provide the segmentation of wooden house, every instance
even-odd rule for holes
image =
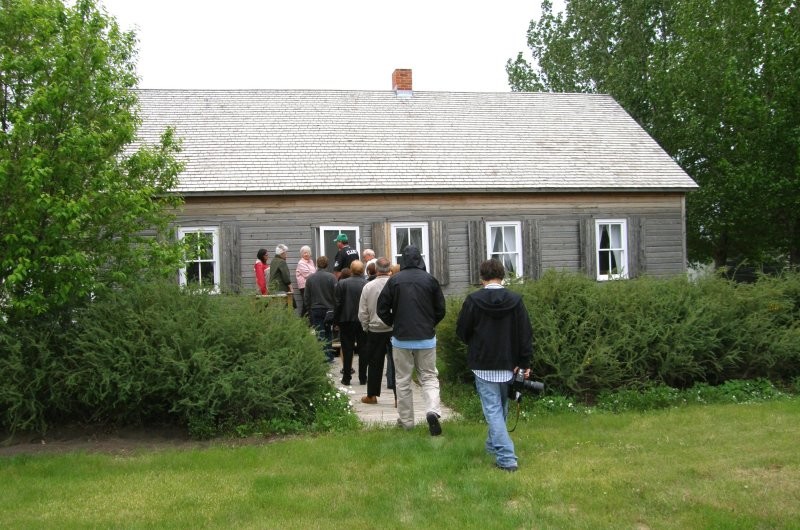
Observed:
[[[409,241],[420,246],[430,272],[440,280],[446,294],[461,293],[478,282],[477,265],[489,256],[501,257],[512,274],[536,280],[547,269],[582,271],[598,281],[642,275],[668,276],[686,271],[685,194],[698,186],[610,96],[593,94],[429,92],[412,90],[411,70],[395,70],[390,91],[311,90],[140,90],[141,141],[154,142],[168,125],[182,138],[185,167],[175,192],[185,196],[185,206],[179,215],[179,234],[196,242],[198,251],[189,257],[180,281],[212,283],[225,291],[255,292],[253,266],[258,248],[268,248],[271,257],[278,242],[289,246],[288,262],[293,275],[301,245],[310,245],[315,256],[335,254],[334,237],[341,232],[350,235],[351,247],[371,248],[395,261]]]

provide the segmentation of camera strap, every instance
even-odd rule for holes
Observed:
[[[510,433],[514,432],[517,426],[519,421],[521,396],[518,397],[518,398],[514,400],[516,403],[516,416],[515,420],[514,425],[512,428],[508,429],[509,434]]]

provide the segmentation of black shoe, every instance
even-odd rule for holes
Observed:
[[[351,384],[350,380],[341,379],[341,384],[348,386],[352,385]]]
[[[438,436],[442,434],[442,429],[437,414],[433,412],[428,412],[426,416],[427,421],[429,426],[430,436]]]
[[[505,467],[498,465],[500,464],[495,464],[496,465],[494,466],[500,470],[507,472],[515,472],[519,469],[518,468],[517,466],[511,466]]]
[[[362,385],[366,385],[367,383],[367,381],[365,380],[359,380],[359,384]]]

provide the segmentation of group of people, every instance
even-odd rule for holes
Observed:
[[[333,272],[328,272],[328,257],[319,256],[314,267],[310,247],[303,247],[296,272],[298,288],[302,294],[304,312],[324,343],[327,360],[333,362],[332,329],[338,325],[343,362],[342,384],[349,385],[355,371],[352,367],[354,355],[359,355],[358,377],[361,384],[366,384],[367,391],[361,402],[376,405],[381,392],[384,360],[388,360],[387,387],[395,391],[395,405],[398,410],[398,426],[410,430],[414,425],[412,374],[416,370],[424,401],[429,432],[433,436],[441,435],[441,410],[436,353],[436,325],[445,317],[445,299],[439,282],[427,270],[419,249],[411,244],[402,250],[401,266],[394,265],[385,257],[376,257],[372,250],[365,250],[360,260],[357,250],[350,248],[347,234],[339,234],[335,240],[338,250],[333,262]],[[461,308],[456,327],[457,336],[467,344],[468,365],[474,376],[488,430],[484,449],[495,458],[496,467],[505,471],[517,471],[517,456],[506,426],[511,382],[519,371],[529,378],[532,348],[532,330],[528,314],[520,296],[504,288],[505,271],[501,260],[491,259],[481,262],[479,272],[483,288],[468,295]],[[266,295],[264,281],[258,275],[270,276],[270,286],[292,293],[285,261],[286,245],[279,245],[271,268],[266,269],[266,250],[260,250],[255,268],[259,289]]]
[[[254,266],[254,274],[257,286],[260,294],[266,296],[271,291],[274,293],[283,293],[293,297],[293,288],[288,265],[286,259],[289,248],[284,244],[278,244],[275,250],[275,255],[270,265],[268,260],[269,256],[267,250],[263,248],[259,249],[257,253],[257,260]],[[311,253],[310,247],[302,247],[307,250],[309,257]]]

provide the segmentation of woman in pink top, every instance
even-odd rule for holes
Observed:
[[[297,285],[300,292],[300,298],[302,301],[306,282],[306,279],[317,270],[314,262],[311,258],[311,248],[308,246],[303,246],[300,250],[300,255],[301,257],[296,267],[296,274]],[[306,314],[306,308],[302,307],[301,315]]]

